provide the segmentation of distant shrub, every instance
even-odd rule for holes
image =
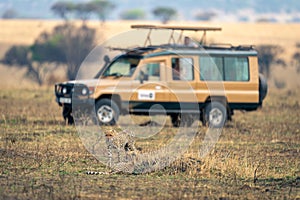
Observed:
[[[17,17],[18,16],[17,12],[13,9],[9,9],[5,11],[2,15],[2,19],[12,19]]]
[[[296,47],[298,50],[294,53],[292,57],[292,61],[294,64],[296,68],[298,74],[299,72],[300,74],[300,50],[299,52],[300,47],[300,43],[298,43],[297,42]]]
[[[145,19],[146,15],[144,11],[140,9],[134,9],[130,10],[127,10],[121,13],[120,17],[122,18],[120,19],[129,20],[136,20]]]
[[[260,69],[260,73],[264,74],[265,77],[269,78],[271,73],[271,66],[275,64],[279,65],[286,66],[286,64],[284,60],[278,58],[284,51],[285,50],[281,47],[277,45],[259,45],[258,47],[257,45],[258,56],[258,60]]]
[[[282,80],[280,80],[276,78],[274,80],[275,87],[278,89],[282,89],[286,88],[286,82]]]
[[[195,18],[196,20],[205,21],[209,21],[213,19],[217,14],[215,12],[211,11],[203,11],[205,12],[200,12],[196,14]]]
[[[152,12],[155,17],[160,18],[161,22],[165,24],[177,15],[177,11],[175,9],[168,7],[159,7],[155,8]]]

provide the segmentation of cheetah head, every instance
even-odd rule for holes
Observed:
[[[117,135],[118,134],[116,130],[112,129],[109,129],[104,131],[105,135],[105,137],[110,138],[111,138]]]

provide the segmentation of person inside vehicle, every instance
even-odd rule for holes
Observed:
[[[172,72],[173,80],[178,80],[182,79],[180,77],[180,67],[179,58],[173,58],[172,61]]]
[[[190,47],[197,47],[197,46],[193,41],[191,38],[186,36],[185,38],[184,36],[184,45]]]

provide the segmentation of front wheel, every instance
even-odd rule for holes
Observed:
[[[72,115],[72,107],[69,107],[63,106],[63,109],[62,114],[64,119],[66,123],[66,124],[71,125],[75,124],[74,123],[74,119]]]
[[[113,100],[109,99],[102,99],[98,101],[97,101],[95,106],[96,110],[96,115],[100,125],[115,125],[119,117],[120,111],[119,112],[119,108],[117,105]]]
[[[210,102],[212,103],[208,103],[204,111],[204,121],[206,125],[212,128],[220,128],[224,126],[227,117],[227,113],[226,108],[222,103],[218,102]]]

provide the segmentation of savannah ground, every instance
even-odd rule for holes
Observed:
[[[188,151],[172,164],[162,170],[150,173],[134,175],[130,174],[86,175],[85,171],[108,171],[106,167],[91,155],[84,147],[74,126],[65,126],[61,116],[61,110],[55,102],[53,90],[53,86],[40,88],[25,79],[21,79],[22,73],[15,69],[11,69],[1,66],[0,114],[0,199],[110,199],[114,198],[129,199],[269,199],[300,199],[300,193],[300,112],[300,93],[298,89],[298,76],[295,72],[291,74],[285,68],[272,76],[278,76],[287,83],[287,88],[283,90],[275,89],[271,82],[271,87],[262,109],[257,111],[248,113],[236,112],[232,121],[225,126],[218,142],[213,150],[204,158],[199,158],[199,148],[207,129],[200,125],[196,136]],[[232,37],[233,44],[246,43],[248,35],[252,43],[277,44],[288,45],[284,57],[288,59],[292,54],[290,49],[295,49],[295,45],[298,41],[296,35],[300,30],[300,25],[279,25],[231,24],[224,24],[223,28],[226,39]],[[54,27],[59,22],[35,21],[1,21],[1,56],[8,47],[14,44],[31,44],[41,30],[51,30],[50,25]],[[152,138],[148,140],[137,140],[136,146],[145,151],[158,145],[172,137],[177,129],[171,127],[169,120],[163,130]],[[115,34],[123,28],[129,28],[129,22],[118,26],[115,22],[106,24],[108,30]],[[220,41],[221,33],[217,33],[212,40]],[[9,37],[8,26],[12,26],[11,33],[16,35]],[[265,27],[273,27],[274,31],[273,38],[270,31]],[[100,26],[99,22],[90,26]],[[283,35],[276,35],[280,30]],[[103,33],[107,37],[111,34]],[[253,29],[253,34],[248,33]],[[141,119],[147,121],[147,117]]]

